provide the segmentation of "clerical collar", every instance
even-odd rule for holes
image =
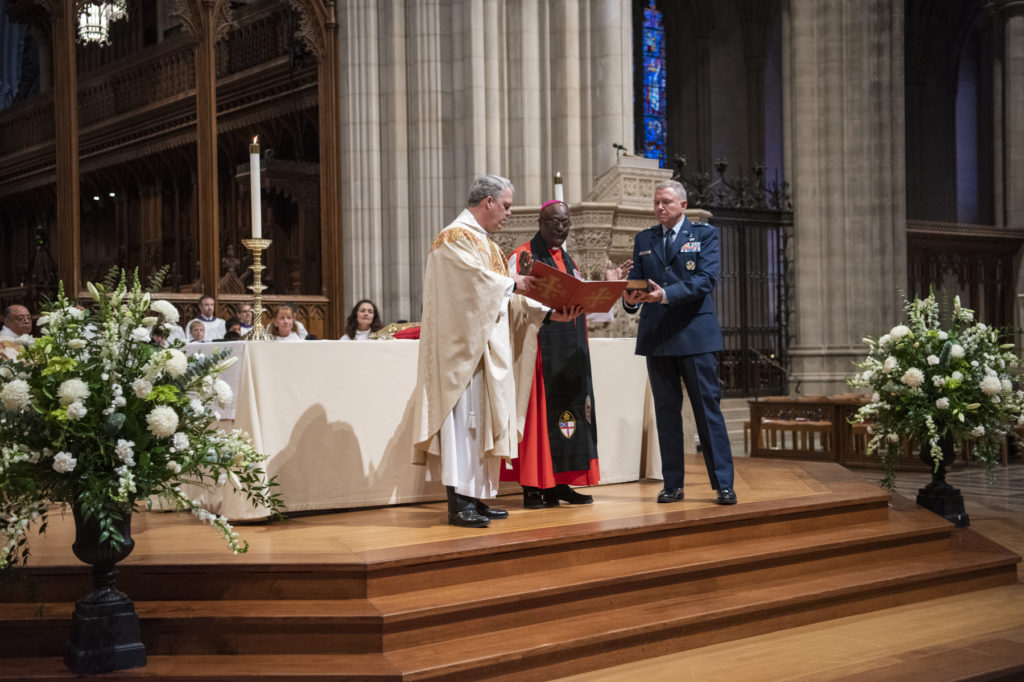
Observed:
[[[205,322],[213,322],[217,320],[216,316],[210,317],[209,318],[205,317],[200,314],[198,317],[199,320]]]
[[[459,222],[464,223],[478,231],[486,237],[488,232],[478,223],[474,215],[466,208],[460,214],[456,220]]]

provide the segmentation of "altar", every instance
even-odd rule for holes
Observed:
[[[374,342],[313,341],[298,343],[232,343],[232,353],[239,356],[233,425],[228,418],[220,426],[239,429],[249,433],[255,447],[269,456],[264,465],[269,476],[275,476],[289,512],[363,507],[438,500],[446,496],[440,482],[426,480],[426,468],[412,465],[411,400],[416,381],[418,341],[391,340]],[[647,376],[644,358],[634,355],[634,339],[591,339],[591,349],[602,483],[617,483],[641,479],[641,454],[646,410]],[[266,518],[265,510],[254,508],[228,485],[218,489],[189,491],[212,511],[236,521]],[[518,485],[502,483],[503,491],[518,491]],[[201,344],[206,352],[225,344]]]

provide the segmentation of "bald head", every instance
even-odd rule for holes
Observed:
[[[3,323],[13,332],[18,335],[30,334],[32,330],[32,318],[30,312],[25,306],[19,305],[11,305],[5,309]]]

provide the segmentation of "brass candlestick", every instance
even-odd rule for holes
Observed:
[[[248,287],[254,293],[253,310],[253,327],[246,335],[244,339],[266,341],[272,339],[265,329],[262,322],[263,309],[262,302],[262,292],[265,288],[262,284],[262,272],[265,266],[262,265],[262,252],[268,248],[272,242],[270,239],[242,239],[243,245],[253,253],[253,263],[250,267],[254,275],[253,284]]]

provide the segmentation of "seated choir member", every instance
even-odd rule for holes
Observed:
[[[364,299],[356,303],[346,320],[346,334],[342,336],[340,340],[370,340],[370,334],[379,330],[384,326],[377,307],[370,299]]]
[[[206,341],[205,336],[206,328],[202,321],[195,319],[190,322],[188,329],[189,335],[188,342],[193,343],[198,343]]]
[[[242,339],[241,326],[241,321],[237,318],[233,317],[227,319],[225,323],[226,332],[223,338],[217,339],[219,341],[234,341]]]
[[[295,311],[294,307],[288,304],[282,304],[277,307],[274,319],[269,325],[268,332],[272,340],[277,341],[301,341],[302,339],[295,329]]]

